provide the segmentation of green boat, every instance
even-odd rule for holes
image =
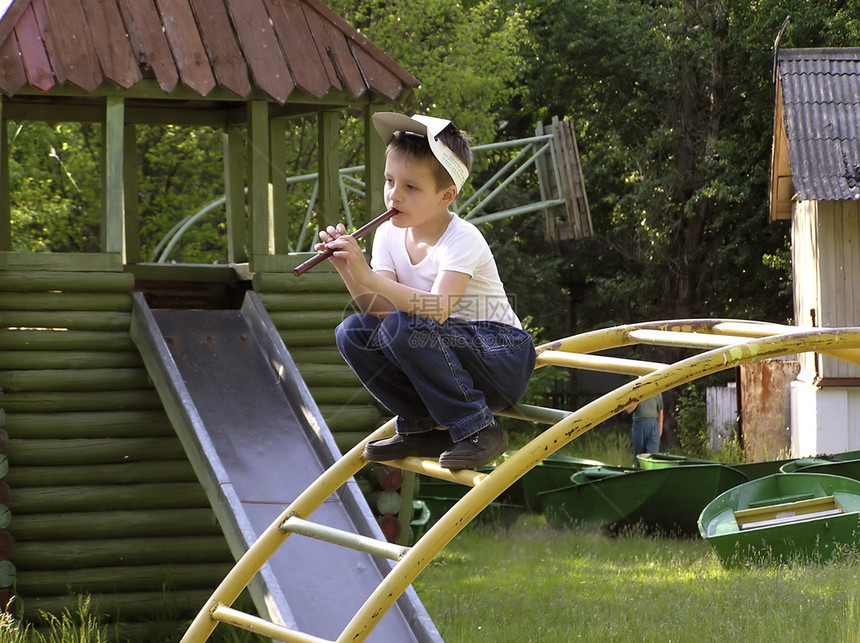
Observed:
[[[826,561],[841,551],[854,547],[860,534],[860,481],[845,477],[818,473],[779,473],[742,484],[723,493],[706,506],[698,520],[699,533],[710,543],[723,565],[727,567],[759,562],[763,563],[796,560]]]
[[[417,478],[418,485],[415,499],[421,501],[426,506],[429,515],[424,522],[424,529],[428,529],[469,491],[471,487],[455,482],[442,480],[419,474]],[[525,510],[521,500],[521,492],[516,485],[500,496],[480,513],[476,519],[478,524],[491,524],[507,529],[511,527]],[[476,470],[483,473],[489,473],[494,467],[482,467]]]
[[[579,471],[589,468],[602,466],[603,462],[558,454],[552,454],[526,473],[511,490],[512,496],[510,501],[518,500],[525,506],[526,510],[532,513],[540,513],[542,509],[539,494],[569,484],[572,475]]]
[[[650,454],[646,453],[636,455],[640,468],[645,469],[653,469],[694,464],[713,464],[713,461],[681,455],[662,453],[656,453]]]
[[[597,527],[614,531],[627,527],[639,525],[647,530],[666,534],[697,535],[697,520],[703,508],[721,493],[748,480],[742,473],[726,465],[718,464],[693,464],[685,466],[667,467],[650,470],[636,470],[605,466],[583,470],[572,476],[572,485],[539,494],[548,526],[559,528],[576,526]]]
[[[821,473],[846,477],[851,478],[856,480],[860,480],[860,459],[832,461],[814,459],[816,461],[808,462],[803,466],[796,467],[794,471],[798,473]]]

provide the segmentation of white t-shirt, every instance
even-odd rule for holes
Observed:
[[[487,242],[476,226],[462,219],[455,214],[442,236],[422,261],[413,265],[406,250],[406,228],[396,228],[390,220],[384,223],[375,231],[371,264],[374,270],[394,273],[398,282],[416,289],[429,292],[439,272],[450,271],[468,274],[471,278],[468,283],[465,292],[452,312],[451,316],[469,321],[495,320],[520,328],[521,323],[510,304],[499,276],[495,261]]]

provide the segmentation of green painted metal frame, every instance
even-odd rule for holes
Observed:
[[[458,482],[473,487],[408,550],[347,625],[336,641],[364,641],[384,614],[438,554],[469,523],[508,487],[558,449],[636,402],[707,375],[749,363],[804,352],[819,352],[860,365],[860,327],[801,329],[775,324],[737,320],[696,319],[632,324],[577,335],[539,346],[537,368],[555,365],[641,375],[573,412],[518,404],[502,414],[552,425],[488,474],[442,469],[435,461],[409,458],[392,463],[404,469]],[[293,501],[237,563],[198,614],[182,640],[187,643],[205,641],[220,621],[283,641],[319,643],[322,639],[285,628],[237,611],[229,607],[251,579],[290,534],[290,520],[294,517],[304,520],[332,494],[366,464],[362,454],[366,442],[394,434],[394,423],[392,419],[348,452]],[[642,368],[633,369],[632,361],[600,357],[596,352],[636,344],[644,344],[703,349],[700,353],[671,364],[645,363]]]

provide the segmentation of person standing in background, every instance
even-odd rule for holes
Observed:
[[[634,457],[645,452],[651,454],[659,452],[663,428],[664,415],[662,394],[658,393],[657,395],[630,406],[625,410],[632,415],[632,444]]]

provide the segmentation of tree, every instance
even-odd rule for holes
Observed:
[[[791,317],[791,300],[788,226],[767,221],[767,187],[774,101],[772,77],[773,41],[787,12],[793,16],[792,26],[785,33],[783,46],[840,46],[857,34],[856,2],[777,2],[739,3],[716,0],[636,1],[592,3],[581,0],[562,0],[536,4],[530,26],[535,47],[524,78],[529,94],[516,109],[526,113],[565,114],[576,122],[597,238],[577,249],[583,259],[570,268],[570,280],[589,283],[588,305],[582,321],[587,327],[640,319],[712,316],[739,316],[783,322]]]

